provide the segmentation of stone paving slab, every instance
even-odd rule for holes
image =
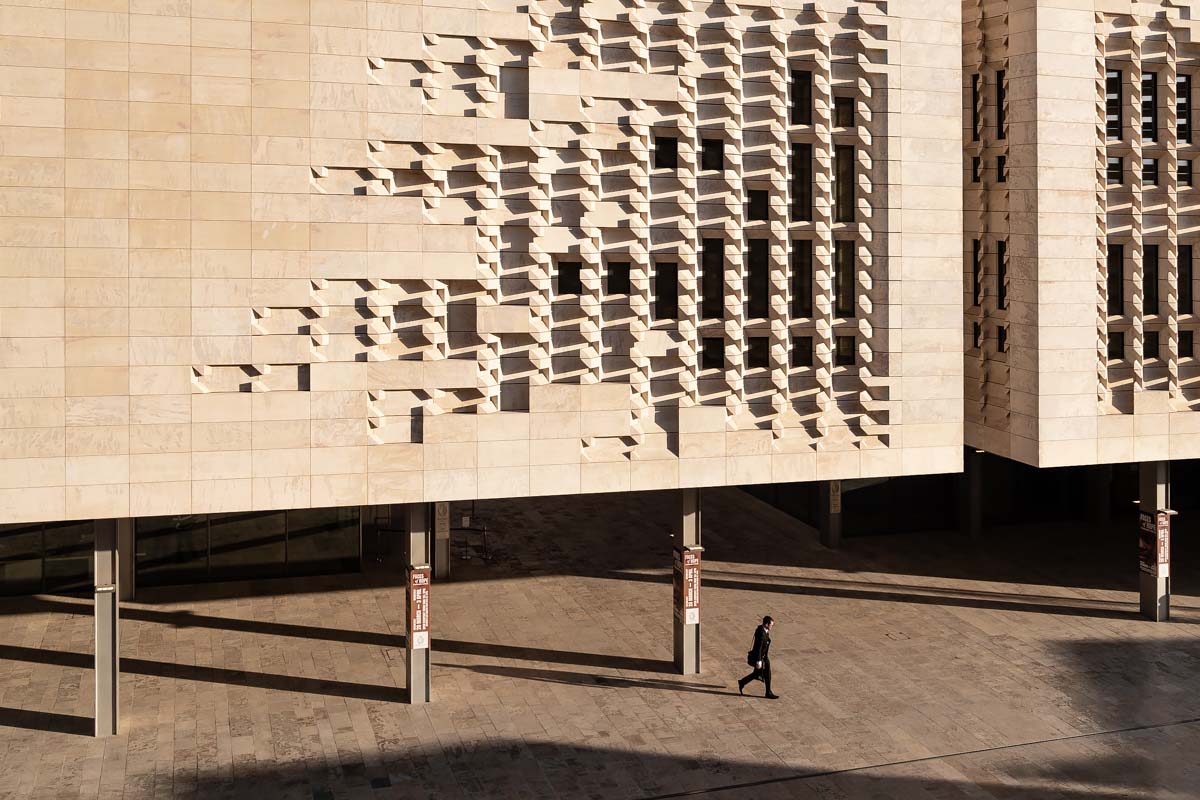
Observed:
[[[122,609],[122,736],[107,740],[89,739],[92,702],[90,601],[48,596],[0,604],[0,798],[627,798],[686,796],[770,798],[1179,798],[1200,796],[1200,600],[1181,563],[1172,624],[1145,623],[1136,616],[1134,552],[1117,537],[1089,529],[992,531],[981,545],[949,533],[852,539],[836,554],[820,547],[812,530],[733,489],[704,495],[703,674],[677,677],[671,667],[670,494],[479,502],[475,516],[488,522],[492,560],[455,561],[455,581],[434,586],[434,704],[418,707],[403,705],[404,595],[398,572],[379,567],[365,575],[147,591]],[[779,620],[772,652],[779,701],[738,696],[735,685],[756,619],[769,612]]]

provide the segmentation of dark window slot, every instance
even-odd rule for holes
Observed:
[[[792,244],[792,316],[798,318],[809,318],[813,316],[814,297],[813,292],[813,242],[809,240],[794,240]]]
[[[1158,115],[1157,109],[1158,98],[1157,73],[1148,72],[1142,74],[1141,113],[1141,131],[1143,140],[1157,141]]]
[[[813,216],[814,179],[813,168],[813,146],[808,143],[792,143],[792,206],[791,213],[793,221],[811,221]]]
[[[792,94],[791,125],[812,125],[813,96],[813,78],[812,71],[792,70]]]
[[[1124,313],[1124,249],[1122,244],[1109,243],[1107,255],[1107,312],[1111,315],[1120,315]]]
[[[677,137],[657,136],[655,140],[654,157],[654,165],[656,169],[678,169],[678,141]]]
[[[711,369],[724,369],[724,342],[723,338],[717,337],[705,337],[702,341],[702,354],[701,367],[706,370]]]
[[[793,341],[792,353],[793,355],[793,366],[798,367],[812,367],[814,364],[814,346],[813,337],[809,336],[794,336]]]
[[[839,317],[855,317],[855,287],[856,283],[854,249],[854,243],[850,241],[840,240],[835,242],[835,315]]]
[[[673,262],[656,262],[655,267],[654,292],[655,293],[654,314],[656,320],[678,319],[678,297],[679,293],[677,264]]]
[[[758,369],[769,368],[769,337],[753,336],[748,338],[747,357],[747,367],[753,369]]]
[[[631,287],[630,262],[607,262],[607,293],[611,295],[630,295]]]
[[[558,262],[557,295],[577,295],[582,294],[581,262]]]
[[[844,223],[851,223],[855,221],[855,206],[856,202],[855,179],[855,147],[848,145],[836,145],[834,156],[834,170],[835,176],[833,198],[835,222]]]
[[[769,275],[769,242],[765,239],[752,239],[747,241],[747,313],[750,318],[764,318],[768,316],[770,288]]]
[[[702,241],[702,280],[701,314],[704,319],[721,319],[724,314],[724,240],[707,238]]]
[[[1146,245],[1144,249],[1143,272],[1143,314],[1159,314],[1159,245]]]

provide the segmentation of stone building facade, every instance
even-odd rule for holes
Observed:
[[[959,339],[962,233],[959,4],[924,0],[736,3],[377,2],[319,0],[68,3],[64,5],[0,4],[0,522],[116,518],[867,477],[961,469],[963,378]],[[1113,369],[1104,387],[1180,385],[1175,367],[1139,368],[1130,376]],[[1104,267],[1094,230],[1090,235],[1089,287]],[[1174,178],[1166,177],[1157,202],[1175,202]],[[1105,383],[1093,341],[1089,375]]]
[[[1195,346],[1195,255],[1200,208],[1193,167],[1200,150],[1195,114],[1200,58],[1188,5],[1102,0],[1082,4],[1040,1],[1019,6],[1005,2],[964,2],[964,286],[966,371],[966,440],[969,445],[1037,466],[1147,462],[1200,456],[1200,361]]]

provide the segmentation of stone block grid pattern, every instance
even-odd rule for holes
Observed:
[[[961,226],[957,115],[947,109],[957,83],[959,9],[956,3],[586,4],[303,2],[78,4],[59,7],[0,5],[0,516],[14,521],[402,502],[949,471],[961,466],[961,366],[955,342]],[[701,320],[697,304],[699,243],[706,237],[725,242],[724,318]],[[814,220],[790,220],[789,151],[797,140],[814,145]],[[829,173],[834,145],[855,146],[856,221],[833,222]],[[794,238],[814,241],[813,317],[791,318],[790,249]],[[747,318],[745,250],[749,239],[768,240],[770,305],[766,318]],[[831,251],[836,240],[855,242],[855,317],[833,313]],[[813,125],[790,125],[790,70],[814,72]],[[668,262],[678,267],[679,319],[655,319],[655,279]],[[719,176],[697,169],[703,139],[722,139],[727,167]],[[679,137],[678,169],[653,169],[654,139]],[[723,339],[725,369],[702,370],[697,347],[709,335]],[[580,263],[582,292],[564,297],[554,282],[562,262]],[[815,337],[814,366],[791,365],[792,336]],[[853,97],[856,126],[832,127],[833,96]],[[629,294],[606,291],[610,262],[630,263]],[[745,357],[750,336],[769,339],[768,366],[749,368]],[[857,345],[855,366],[834,365],[834,338],[851,335]],[[768,220],[747,220],[748,191],[769,190]]]
[[[964,3],[964,109],[969,109],[971,71],[993,82],[997,69],[1007,72],[1008,181],[993,183],[994,88],[983,92],[984,142],[973,143],[965,127],[966,158],[984,153],[983,182],[964,192],[967,226],[964,244],[967,444],[1035,465],[1050,466],[1191,458],[1200,456],[1200,416],[1194,413],[1200,369],[1194,355],[1180,354],[1180,332],[1197,329],[1195,314],[1179,312],[1179,247],[1195,244],[1196,189],[1176,179],[1179,160],[1194,160],[1200,143],[1177,137],[1176,75],[1191,75],[1193,118],[1200,55],[1188,9],[1162,3],[1099,2],[1080,5],[1048,1],[1019,8],[1000,2]],[[1108,245],[1123,246],[1123,306],[1119,313],[1108,313]],[[1106,72],[1121,70],[1121,138],[1107,137]],[[1158,312],[1147,311],[1143,257],[1151,244],[1159,249]],[[972,239],[984,241],[985,292],[983,306],[971,307]],[[1153,74],[1157,92],[1155,137],[1142,136],[1142,78]],[[1002,238],[1008,242],[1007,312],[989,299],[998,289],[994,245]],[[1008,353],[999,353],[989,337],[1000,325],[1007,328]],[[1114,332],[1124,336],[1123,356],[1109,359],[1109,336]],[[1107,179],[1108,158],[1122,158],[1122,182]],[[972,350],[970,337],[977,322],[983,326],[983,349]],[[1143,179],[1143,163],[1155,158],[1157,180]],[[1158,335],[1158,353],[1147,355],[1147,332]]]

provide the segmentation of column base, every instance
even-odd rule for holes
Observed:
[[[1140,572],[1139,578],[1140,612],[1143,617],[1156,622],[1164,622],[1169,620],[1170,612],[1170,577],[1158,577],[1145,572]]]

